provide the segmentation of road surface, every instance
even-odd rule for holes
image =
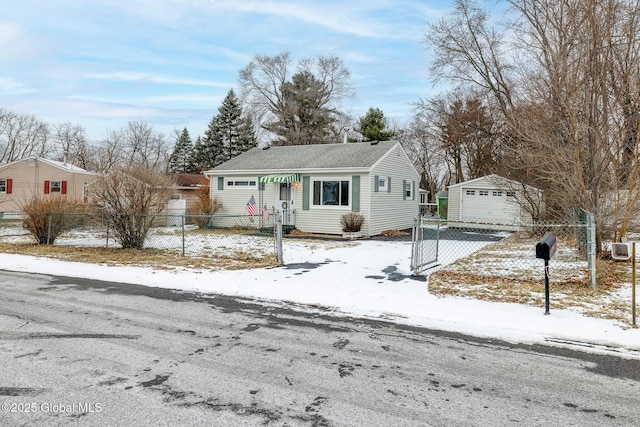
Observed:
[[[376,321],[333,316],[327,309],[268,304],[226,297],[175,292],[170,290],[91,280],[0,271],[0,425],[161,426],[195,425],[238,426],[464,426],[492,425],[545,426],[626,426],[640,423],[640,360],[596,354],[541,345],[520,345]]]

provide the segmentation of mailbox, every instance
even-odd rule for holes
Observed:
[[[536,258],[543,259],[547,261],[551,259],[554,255],[556,251],[557,246],[556,241],[556,236],[549,234],[545,234],[538,244],[536,244]]]

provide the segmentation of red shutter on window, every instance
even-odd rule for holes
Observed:
[[[12,192],[12,179],[6,179],[6,194],[11,194]]]
[[[49,194],[50,192],[50,181],[44,181],[44,194]]]
[[[67,194],[67,181],[62,181],[61,184],[61,194]]]

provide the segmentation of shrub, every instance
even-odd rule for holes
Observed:
[[[166,207],[168,201],[171,197],[171,191],[166,190],[173,188],[174,183],[167,175],[149,168],[129,168],[101,177],[91,185],[91,196],[113,228],[116,241],[125,249],[137,249],[142,248],[155,219]]]
[[[223,209],[222,203],[217,198],[211,199],[210,196],[210,186],[206,186],[198,189],[197,191],[198,203],[192,211],[191,222],[195,223],[200,228],[204,228],[208,227],[211,219],[211,215]]]
[[[365,219],[363,215],[356,213],[351,212],[346,214],[342,215],[341,219],[342,231],[345,232],[360,232]]]
[[[25,215],[24,226],[31,234],[38,244],[54,244],[56,238],[64,232],[69,230],[80,224],[83,220],[83,215],[79,215],[83,212],[84,208],[82,203],[78,201],[70,200],[62,196],[58,197],[37,198],[21,205],[21,210]]]

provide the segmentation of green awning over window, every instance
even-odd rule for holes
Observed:
[[[300,181],[300,177],[298,173],[291,173],[289,174],[275,174],[262,176],[259,178],[259,182],[274,182],[279,183],[298,182]]]

